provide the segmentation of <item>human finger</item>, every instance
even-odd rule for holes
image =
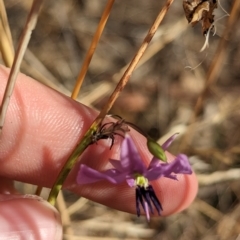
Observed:
[[[43,240],[47,239],[62,240],[62,230],[60,217],[56,209],[49,204],[41,198],[36,196],[30,195],[21,195],[14,189],[12,181],[0,177],[0,239],[30,239]]]
[[[89,127],[96,116],[96,112],[41,84],[24,75],[19,74],[17,81],[7,114],[5,123],[1,137],[0,154],[1,152],[0,162],[1,164],[0,175],[13,179],[47,187],[51,187],[64,164],[79,140],[84,134]],[[119,155],[121,138],[116,137],[115,143],[112,149],[109,149],[110,143],[108,140],[102,140],[88,147],[79,161],[69,175],[64,187],[92,200],[123,211],[135,212],[135,203],[134,190],[129,188],[124,183],[116,186],[106,182],[100,182],[95,184],[79,186],[76,182],[76,177],[80,163],[84,163],[98,170],[103,170],[110,167],[108,160],[112,157],[116,159]],[[197,188],[197,183],[195,175],[180,177],[178,182],[166,179],[161,179],[156,182],[158,191],[157,193],[164,208],[163,214],[167,215],[181,210],[190,204],[196,194]],[[139,134],[134,131],[131,131],[145,162],[149,162],[151,158],[146,147],[145,139]],[[2,68],[0,72],[0,94],[2,97],[7,77],[9,72]],[[176,189],[182,189],[182,192],[178,191],[178,196],[176,197]]]

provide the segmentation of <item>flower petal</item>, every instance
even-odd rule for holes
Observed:
[[[175,174],[192,174],[192,170],[187,156],[183,154],[179,154],[175,159],[173,162],[167,163],[163,163],[159,162],[158,166],[156,163],[156,160],[158,159],[152,158],[154,159],[150,162],[152,163],[151,168],[150,167],[145,175],[145,177],[150,181],[155,180],[161,177],[166,177],[174,179],[177,179]],[[155,167],[152,166],[155,165]]]
[[[135,185],[135,180],[132,178],[127,178],[126,180],[127,184],[131,187],[134,187]]]
[[[176,161],[176,165],[173,172],[177,174],[192,174],[192,169],[190,164],[189,161],[188,157],[184,154],[181,154],[177,155],[175,160],[173,161]]]
[[[103,180],[107,180],[112,183],[117,184],[124,181],[125,179],[126,174],[121,173],[114,169],[110,169],[104,172],[100,172],[89,167],[83,164],[80,167],[80,169],[77,176],[77,183],[80,184],[85,184],[97,182]]]
[[[113,159],[109,159],[109,161],[115,169],[121,172],[125,171],[124,170],[122,167],[121,162],[118,160]]]
[[[126,173],[135,173],[133,172],[143,173],[147,170],[144,164],[143,163],[141,158],[133,141],[130,136],[126,134],[126,135],[122,143],[121,150],[120,159],[122,167]]]
[[[151,169],[156,167],[160,165],[161,162],[158,158],[154,157],[153,157],[148,167],[148,170],[152,170]]]
[[[174,180],[178,180],[177,179],[176,175],[171,173],[169,174],[164,173],[164,171],[162,165],[160,165],[160,166],[154,169],[152,169],[148,171],[147,172],[144,176],[150,181],[153,181],[158,179],[162,177],[165,177],[170,178]]]
[[[177,137],[178,133],[176,133],[169,138],[162,144],[162,148],[165,150],[168,148],[175,139]]]

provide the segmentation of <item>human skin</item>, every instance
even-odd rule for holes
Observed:
[[[74,148],[91,124],[97,115],[97,112],[49,88],[22,74],[19,74],[10,102],[0,140],[0,183],[0,239],[4,239],[5,234],[17,234],[23,225],[23,231],[38,231],[33,239],[61,239],[61,225],[58,213],[44,202],[37,198],[24,196],[17,194],[12,185],[10,180],[15,180],[51,188],[58,174]],[[104,139],[88,147],[68,176],[64,184],[64,188],[89,199],[121,211],[136,213],[135,204],[135,190],[131,188],[125,183],[114,185],[106,181],[85,185],[77,185],[76,180],[79,164],[84,163],[97,170],[103,170],[110,167],[108,159],[119,159],[121,137],[117,136],[113,149],[108,149],[112,141]],[[151,183],[163,207],[162,217],[181,211],[190,205],[197,193],[197,182],[195,174],[190,175],[178,175],[178,182],[164,177]],[[151,156],[146,146],[146,139],[138,133],[131,129],[130,133],[146,165],[150,162]],[[6,68],[0,66],[0,98],[2,98],[9,72]],[[9,226],[4,234],[1,228],[3,222]],[[19,204],[25,208],[23,215],[20,211]],[[175,157],[167,153],[169,162]],[[7,206],[11,214],[5,214]],[[13,221],[17,215],[20,221]],[[40,232],[41,225],[45,233]]]

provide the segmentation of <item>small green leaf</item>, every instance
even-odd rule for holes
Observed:
[[[151,153],[157,158],[162,161],[167,162],[167,158],[163,149],[157,142],[151,139],[148,139],[147,141],[147,145],[150,152]]]

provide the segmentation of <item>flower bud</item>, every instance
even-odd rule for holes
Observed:
[[[151,139],[147,139],[147,145],[148,149],[152,155],[162,161],[167,162],[167,157],[166,157],[164,149],[155,141]]]

